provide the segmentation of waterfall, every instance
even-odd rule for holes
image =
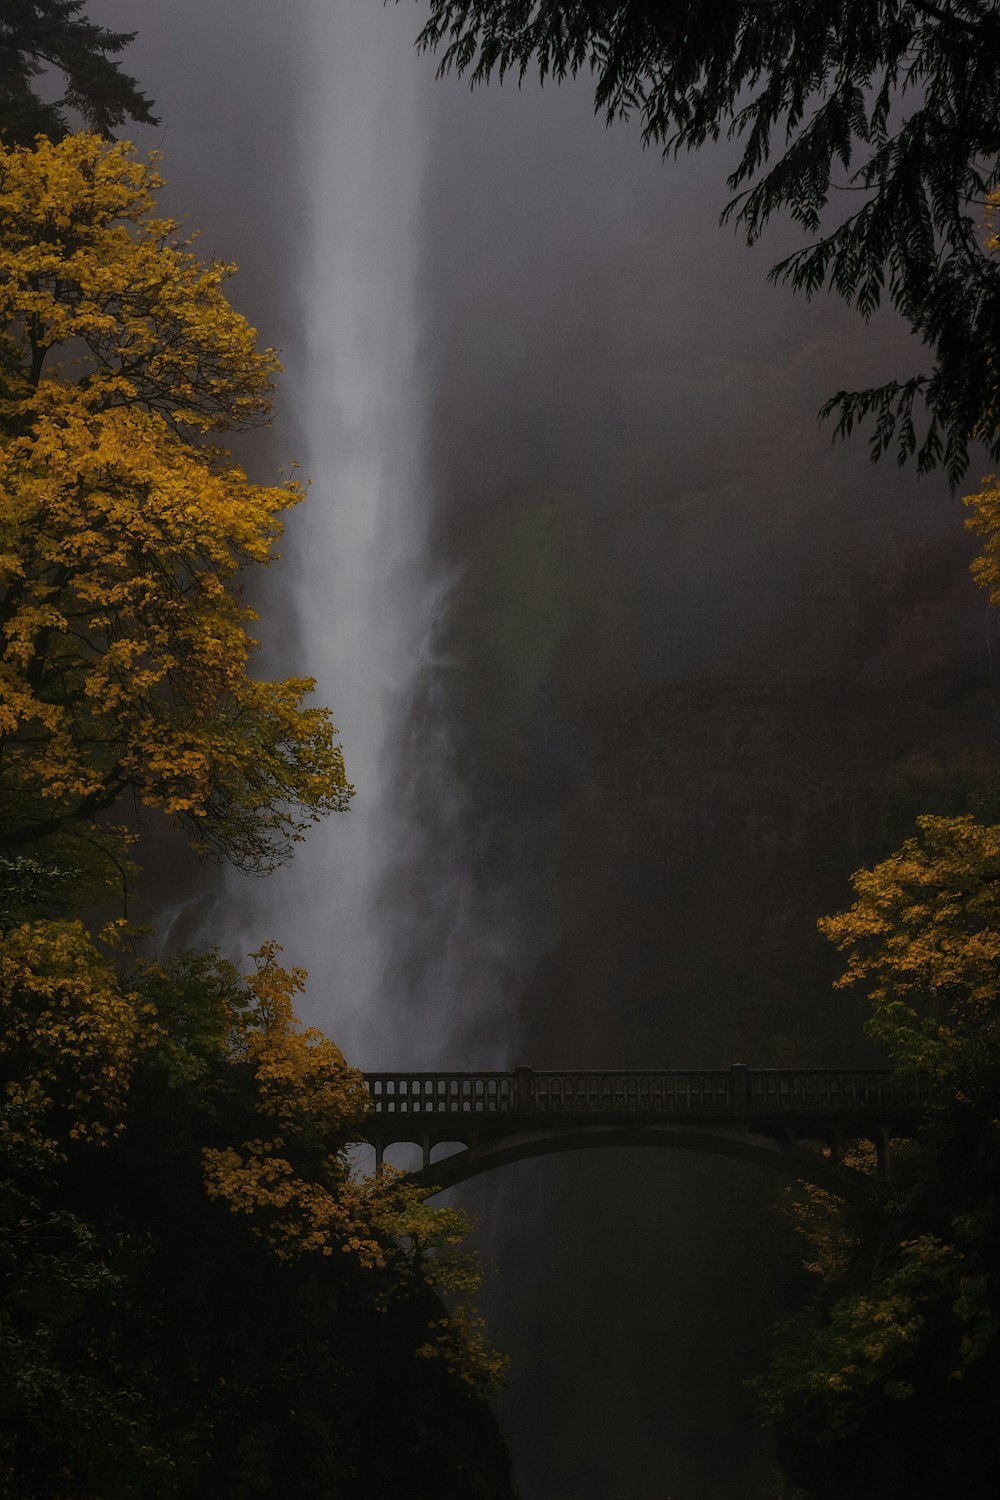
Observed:
[[[239,952],[267,933],[284,944],[286,960],[309,970],[309,986],[299,1008],[306,1019],[325,1028],[357,1066],[429,1066],[449,1055],[448,1007],[470,999],[458,976],[476,944],[461,936],[476,924],[455,841],[448,836],[460,813],[440,692],[450,667],[437,641],[451,583],[430,560],[431,500],[423,450],[427,416],[417,295],[422,179],[434,80],[432,70],[414,65],[411,31],[393,7],[361,6],[354,0],[316,0],[299,14],[301,54],[297,198],[308,216],[289,236],[297,242],[295,303],[301,343],[280,384],[281,407],[294,418],[302,471],[310,481],[307,503],[291,517],[278,586],[267,613],[297,617],[296,666],[317,679],[317,699],[332,706],[356,794],[349,811],[312,830],[289,866],[260,887],[230,880],[229,905],[240,913]]]

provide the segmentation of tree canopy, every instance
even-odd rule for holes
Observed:
[[[510,1497],[508,1461],[485,1400],[503,1372],[467,1309],[442,1304],[440,1291],[468,1294],[478,1280],[471,1260],[456,1248],[467,1229],[461,1214],[431,1207],[389,1167],[368,1179],[353,1177],[346,1148],[369,1107],[362,1078],[320,1032],[299,1028],[291,1006],[305,976],[281,966],[274,944],[262,948],[248,977],[212,955],[183,955],[123,972],[112,932],[94,940],[76,920],[21,922],[0,934],[0,1488],[28,1500],[155,1495],[235,1499],[283,1493],[352,1498],[395,1492],[457,1499]],[[391,1421],[396,1441],[384,1443],[384,1422]]]
[[[886,1045],[898,1066],[951,1079],[969,1074],[969,1049],[985,1035],[1000,1036],[1000,990],[997,979],[1000,956],[1000,826],[980,824],[970,816],[946,818],[926,815],[918,819],[919,833],[870,871],[862,870],[853,877],[857,899],[849,911],[822,920],[820,928],[849,958],[840,986],[868,983],[873,1009],[868,1030]]]
[[[859,1224],[822,1194],[810,1194],[795,1210],[796,1226],[812,1240],[806,1267],[813,1285],[800,1288],[799,1307],[779,1327],[769,1371],[756,1384],[777,1427],[783,1466],[809,1500],[956,1494],[984,1500],[995,1492],[998,1452],[993,1417],[1000,1380],[1000,1324],[995,1256],[1000,1214],[1000,991],[996,958],[1000,949],[1000,827],[964,817],[920,817],[917,834],[878,864],[853,876],[857,899],[849,910],[821,921],[821,929],[848,957],[841,985],[866,985],[873,1006],[869,1029],[903,1070],[920,1070],[935,1082],[935,1102],[919,1140],[897,1154],[895,1190],[884,1211]]]
[[[116,32],[91,22],[81,15],[85,0],[0,0],[0,137],[7,143],[31,144],[39,133],[58,140],[67,132],[66,108],[79,112],[88,128],[107,137],[128,119],[147,124],[157,124],[151,104],[133,78],[121,71],[116,58],[134,38],[134,33]],[[65,92],[59,100],[44,100],[34,88],[36,78],[52,69],[64,79]]]
[[[535,69],[544,82],[588,72],[596,78],[595,106],[611,121],[638,116],[645,140],[672,154],[728,135],[742,141],[742,155],[727,184],[734,195],[722,215],[742,228],[752,244],[775,214],[786,210],[811,241],[772,269],[771,276],[811,296],[829,287],[869,318],[884,301],[897,308],[928,351],[928,367],[863,390],[840,390],[823,408],[847,434],[863,419],[873,421],[872,456],[892,450],[901,464],[914,455],[921,473],[941,464],[954,482],[967,469],[969,441],[981,440],[994,458],[1000,456],[1000,392],[994,354],[1000,332],[1000,264],[982,232],[985,201],[1000,181],[1000,9],[994,0],[780,0],[695,0],[683,6],[640,0],[429,0],[431,15],[419,34],[418,46],[441,52],[440,72],[469,73],[474,84]]]
[[[254,612],[241,598],[241,569],[272,558],[282,511],[302,498],[300,486],[258,486],[206,435],[267,421],[276,355],[256,348],[254,331],[228,304],[223,290],[235,267],[200,263],[171,220],[154,217],[153,193],[161,181],[129,148],[86,135],[0,151],[0,845],[15,849],[110,811],[127,792],[186,826],[192,842],[254,872],[272,867],[314,818],[345,805],[350,793],[328,710],[306,706],[310,678],[263,682],[249,676]]]

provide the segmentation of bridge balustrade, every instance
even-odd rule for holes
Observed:
[[[930,1088],[927,1078],[897,1076],[884,1071],[862,1070],[747,1070],[747,1100],[750,1113],[810,1113],[868,1111],[883,1109],[919,1109],[930,1103]]]
[[[390,1073],[366,1074],[366,1080],[376,1114],[441,1114],[510,1112],[514,1110],[514,1076],[508,1073],[489,1073],[417,1074]]]
[[[369,1073],[366,1079],[376,1116],[401,1115],[613,1115],[803,1115],[925,1109],[931,1101],[928,1080],[871,1070],[830,1070],[826,1068],[745,1068],[740,1066],[710,1070],[592,1073],[540,1071],[520,1067],[513,1073]]]
[[[837,1114],[925,1108],[930,1099],[928,1080],[873,1070],[751,1069],[738,1065],[726,1070],[640,1071],[550,1071],[521,1068],[512,1073],[369,1073],[366,1078],[376,1116],[405,1115],[435,1116],[477,1114],[601,1115],[606,1114],[726,1114],[737,1116]]]
[[[724,1111],[731,1106],[731,1076],[728,1070],[701,1072],[657,1072],[573,1073],[531,1072],[529,1108],[546,1113],[671,1113],[691,1111]]]

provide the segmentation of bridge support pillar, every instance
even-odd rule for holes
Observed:
[[[429,1137],[425,1136],[422,1141],[422,1163],[424,1171],[431,1166],[431,1146]]]
[[[375,1143],[375,1162],[376,1170],[384,1164],[384,1154],[385,1144],[381,1136]]]
[[[875,1134],[874,1143],[876,1151],[878,1180],[887,1186],[891,1186],[891,1130],[885,1126],[878,1126]]]

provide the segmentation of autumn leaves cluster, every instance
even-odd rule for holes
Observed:
[[[264,682],[250,674],[253,612],[240,597],[240,570],[272,559],[282,511],[302,497],[298,485],[254,485],[211,435],[266,422],[276,357],[256,349],[254,330],[229,306],[224,294],[233,266],[200,264],[169,220],[155,218],[152,195],[160,179],[127,148],[84,135],[5,152],[0,163],[0,486],[3,656],[0,665],[0,830],[5,848],[35,848],[48,833],[90,825],[128,794],[182,823],[197,843],[248,869],[264,871],[282,858],[310,820],[345,805],[350,793],[328,710],[306,706],[309,679]]]
[[[38,1103],[40,1140],[92,1139],[122,1130],[122,1103],[137,1056],[161,1040],[155,1006],[123,977],[121,931],[106,929],[99,947],[72,911],[73,897],[93,896],[136,857],[138,807],[164,813],[198,845],[256,872],[281,860],[309,821],[345,805],[350,793],[328,710],[305,705],[311,680],[261,681],[250,674],[253,612],[241,597],[242,570],[271,560],[283,510],[302,496],[297,486],[254,485],[213,435],[265,422],[277,360],[224,297],[233,266],[200,264],[172,221],[155,217],[156,172],[126,145],[71,135],[0,151],[0,856],[9,914],[3,956],[4,1052],[23,1061],[7,1080],[7,1097]],[[323,1070],[349,1081],[330,1139],[364,1114],[364,1091],[330,1044],[295,1034],[290,1007],[257,1008],[263,1032],[314,1059],[299,1081],[305,1101]],[[250,989],[280,972],[271,949]],[[40,1123],[58,1104],[63,1131]],[[217,1040],[236,1061],[232,1029]]]

